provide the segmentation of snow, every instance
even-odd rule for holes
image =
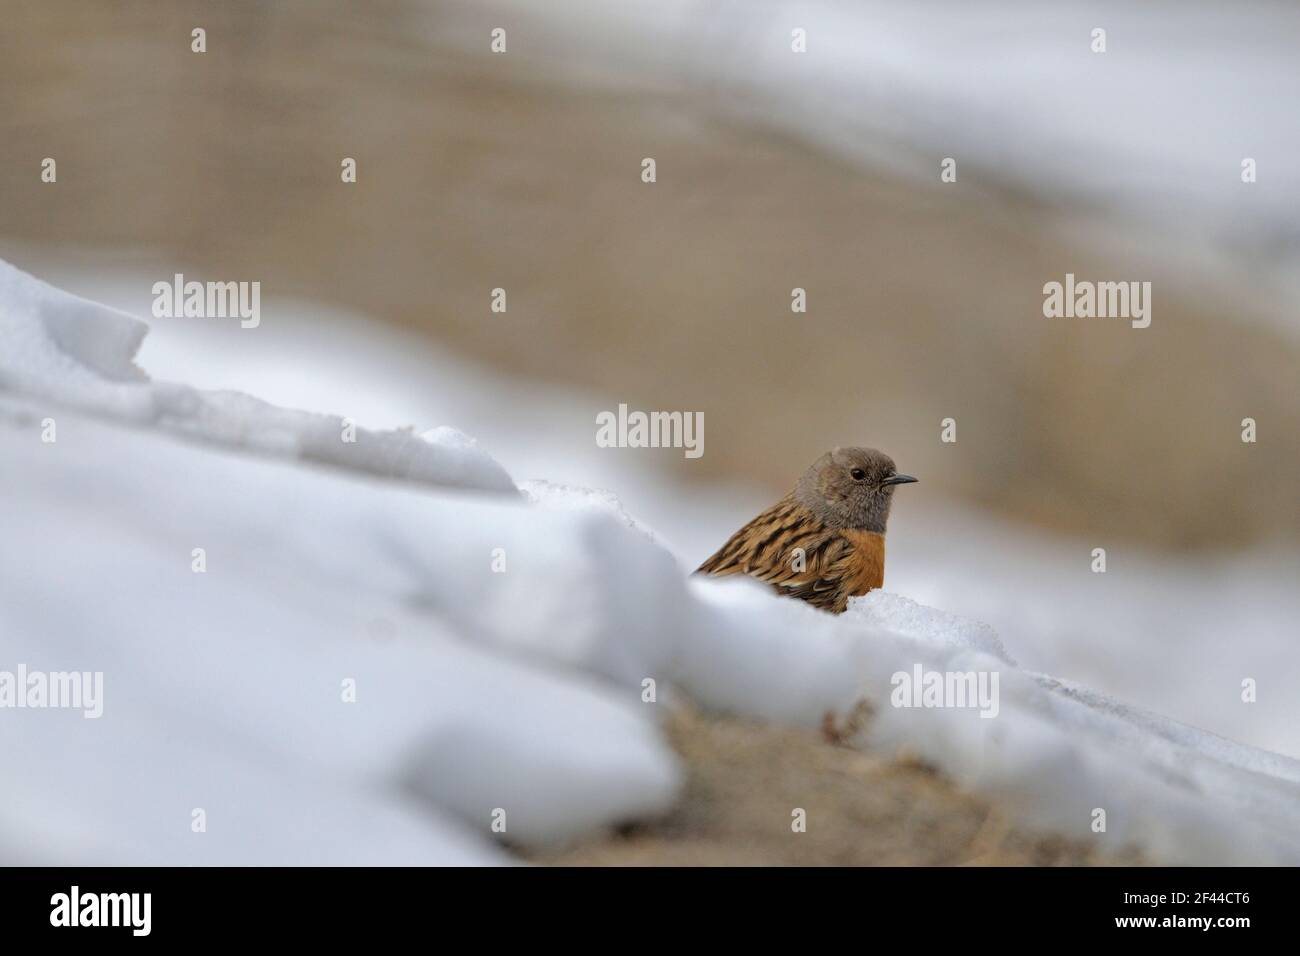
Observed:
[[[917,754],[1021,820],[1114,847],[1133,841],[1159,862],[1300,863],[1300,762],[1214,735],[1017,665],[992,627],[883,591],[859,599],[839,618],[773,595],[755,582],[694,580],[657,535],[625,513],[616,496],[540,479],[516,483],[474,440],[450,427],[365,431],[348,444],[342,417],[284,409],[239,392],[151,381],[133,362],[146,327],[127,315],[57,291],[0,263],[0,466],[5,536],[0,555],[0,667],[104,672],[104,716],[36,709],[0,711],[0,744],[19,767],[0,809],[0,859],[36,863],[498,863],[512,860],[491,827],[501,809],[510,846],[558,842],[667,811],[681,790],[681,769],[658,729],[664,706],[680,691],[709,709],[814,726],[867,700],[874,714],[852,743]],[[924,670],[998,673],[1001,700],[994,720],[968,709],[891,707],[893,675]],[[1107,810],[1107,833],[1091,832],[1093,809]],[[642,700],[646,679],[655,680],[658,703]],[[57,425],[57,441],[41,441],[47,418]],[[194,810],[205,811],[206,832],[191,829]]]
[[[882,591],[854,600],[843,617],[829,618],[795,602],[773,599],[760,585],[744,582],[694,582],[696,596],[719,611],[689,643],[683,686],[703,703],[719,709],[814,725],[827,710],[846,716],[859,696],[874,703],[874,717],[861,744],[913,753],[941,767],[963,785],[992,796],[1030,822],[1080,838],[1097,837],[1113,848],[1133,842],[1161,861],[1187,863],[1279,863],[1300,861],[1300,761],[1235,743],[1055,679],[1020,670],[1007,659],[987,627]],[[895,708],[889,705],[892,675],[919,665],[936,671],[997,672],[1000,676],[1000,709],[996,720],[984,720],[976,710]],[[1088,825],[1095,807],[1107,810],[1107,833],[1092,835]]]
[[[303,787],[317,777],[322,792],[385,805],[415,799],[485,830],[494,807],[506,808],[510,837],[524,841],[555,838],[664,807],[674,791],[676,770],[635,695],[521,666],[463,641],[444,622],[433,582],[442,563],[466,563],[442,538],[447,527],[479,528],[487,541],[493,521],[512,520],[512,507],[451,498],[433,504],[417,490],[196,448],[147,432],[41,410],[62,423],[57,444],[41,445],[36,412],[7,420],[4,473],[11,500],[30,504],[5,518],[10,545],[0,558],[5,594],[0,617],[5,660],[50,670],[103,671],[106,714],[92,731],[42,711],[12,711],[0,725],[8,751],[34,771],[13,783],[38,807],[60,793],[64,816],[121,836],[121,850],[180,852],[191,806],[203,806],[221,840],[193,841],[181,861],[236,862],[245,851],[257,862],[375,861],[374,838],[355,831],[344,848],[298,846],[293,828],[280,840],[227,848],[224,836],[249,809],[240,802],[265,787],[219,785],[226,777],[277,768],[283,786]],[[191,571],[191,550],[204,548],[207,572]],[[356,681],[357,703],[341,703],[343,680]],[[96,783],[121,788],[121,801],[106,800]],[[291,800],[259,829],[295,813]],[[127,783],[114,768],[123,765],[138,773]],[[385,798],[362,798],[372,788]]]
[[[357,427],[342,417],[277,408],[248,395],[221,391],[202,391],[186,385],[153,382],[131,361],[148,328],[142,321],[54,289],[0,261],[0,301],[7,305],[0,322],[6,352],[0,360],[0,387],[122,420],[181,432],[190,437],[282,457],[292,457],[410,481],[514,494],[514,486],[504,469],[453,429],[437,430],[422,438],[405,429],[374,433]]]

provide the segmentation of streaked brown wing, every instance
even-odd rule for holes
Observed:
[[[773,563],[770,559],[773,553],[780,553],[784,540],[795,535],[801,526],[808,523],[806,511],[795,504],[791,497],[787,496],[757,516],[732,535],[723,546],[697,569],[697,573],[724,575],[739,573],[754,573],[754,569],[763,569]]]
[[[741,528],[712,556],[701,565],[697,572],[720,576],[740,573],[747,574],[769,583],[780,593],[798,597],[820,606],[833,606],[837,584],[849,570],[853,545],[837,532],[828,530],[807,511],[787,496]]]
[[[821,608],[839,613],[845,610],[851,591],[851,584],[857,576],[857,561],[854,545],[844,538],[836,536],[835,541],[822,550],[822,560],[818,562],[815,575],[810,578],[782,582],[782,591],[790,596],[798,598]]]

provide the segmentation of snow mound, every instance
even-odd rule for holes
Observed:
[[[456,567],[462,580],[491,584],[534,576],[527,570],[492,576],[490,547],[518,524],[522,507],[470,497],[434,498],[413,488],[211,450],[98,420],[69,421],[54,444],[42,444],[34,416],[16,415],[0,430],[6,489],[20,505],[5,528],[13,546],[0,551],[0,667],[104,673],[104,714],[97,720],[45,709],[14,710],[0,715],[1,745],[29,771],[12,782],[0,834],[31,832],[46,861],[256,863],[490,862],[493,812],[505,810],[506,837],[522,844],[553,841],[666,809],[677,788],[677,769],[638,693],[495,654],[477,632],[457,631],[467,598],[440,568]],[[532,614],[520,604],[512,624],[498,613],[500,631],[530,646],[590,639],[582,622],[562,615],[554,602]],[[579,554],[601,533],[581,524],[534,529]],[[437,821],[457,821],[455,846],[437,843]],[[205,810],[209,829],[199,836],[188,829],[192,808]],[[321,819],[301,818],[301,806],[321,806]],[[416,840],[429,817],[436,827]]]
[[[848,613],[855,615],[867,625],[900,636],[929,641],[936,646],[956,645],[991,655],[1013,667],[1016,663],[1007,653],[993,628],[981,622],[963,619],[883,591],[876,591],[859,598],[851,599]]]
[[[516,494],[513,482],[503,468],[454,429],[434,430],[423,438],[408,430],[370,432],[341,417],[279,408],[240,393],[203,391],[183,385],[151,382],[132,360],[148,329],[142,321],[58,290],[0,261],[0,388],[127,422],[181,432],[190,437],[278,457],[301,459],[414,482]]]
[[[1234,743],[1015,665],[991,628],[885,592],[871,593],[838,618],[776,595],[754,581],[694,579],[607,494],[530,481],[512,495],[469,494],[460,489],[514,491],[507,475],[459,431],[384,432],[339,442],[340,419],[277,408],[247,396],[149,382],[131,361],[143,330],[137,320],[62,294],[0,263],[0,482],[6,491],[5,547],[0,550],[0,668],[103,673],[103,716],[40,708],[0,710],[0,744],[20,767],[0,808],[0,857],[30,863],[492,863],[509,861],[496,842],[544,844],[667,811],[680,789],[680,772],[657,727],[660,708],[678,688],[710,709],[816,726],[870,707],[854,743],[917,753],[1021,820],[1111,848],[1134,842],[1159,862],[1300,863],[1300,762]],[[899,687],[925,674],[981,676],[997,693],[985,706],[909,706]],[[57,440],[43,438],[49,417],[57,420]]]
[[[1111,849],[1134,843],[1162,863],[1297,863],[1300,859],[1300,761],[1236,743],[1050,678],[1017,669],[983,627],[886,592],[875,592],[836,618],[770,594],[750,581],[693,582],[694,596],[714,611],[684,645],[683,685],[702,702],[719,709],[814,725],[828,712],[842,719],[860,699],[871,703],[874,716],[857,742],[870,747],[903,750],[934,763],[966,787],[995,798],[1001,808],[1029,823],[1081,839],[1094,839]],[[895,706],[896,678],[920,667],[925,673],[998,675],[998,707],[992,719],[983,718],[976,707],[915,708]],[[1092,831],[1096,810],[1106,811],[1106,832]]]
[[[518,486],[527,501],[544,509],[573,512],[595,512],[609,515],[628,527],[637,530],[652,540],[658,540],[650,529],[626,512],[618,496],[607,490],[585,488],[538,479],[520,481]]]

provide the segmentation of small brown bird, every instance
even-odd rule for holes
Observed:
[[[696,571],[716,576],[744,573],[769,583],[779,594],[796,597],[837,614],[845,611],[849,597],[862,595],[883,585],[885,532],[895,487],[918,479],[898,472],[891,458],[873,448],[835,448],[815,461],[786,496],[741,528]]]

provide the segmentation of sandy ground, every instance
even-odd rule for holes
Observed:
[[[1028,831],[1007,820],[987,802],[960,790],[932,769],[913,760],[892,758],[832,743],[819,734],[733,718],[707,717],[683,706],[669,723],[671,741],[687,768],[688,780],[682,800],[667,818],[573,847],[529,855],[533,862],[551,865],[797,865],[1134,865],[1143,862],[1137,853],[1106,854],[1084,841]],[[807,830],[797,834],[791,829],[793,808],[806,810]]]

